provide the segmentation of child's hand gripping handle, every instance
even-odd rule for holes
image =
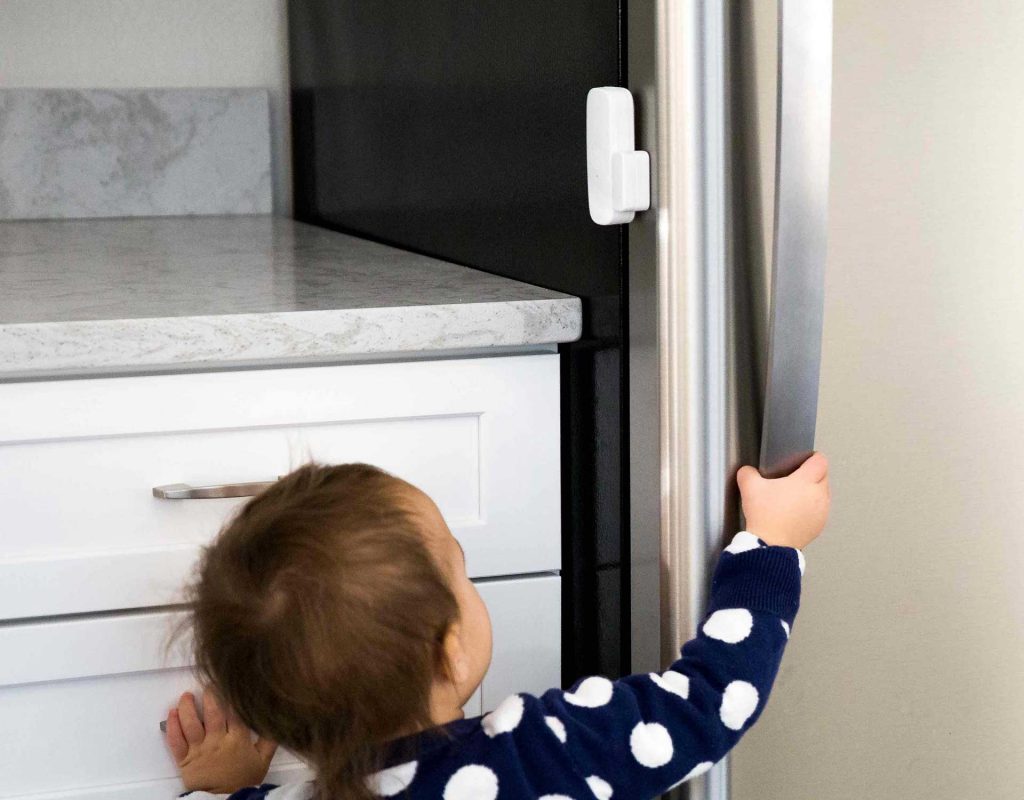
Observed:
[[[747,530],[770,545],[779,545],[802,549],[819,535],[824,527],[830,507],[830,494],[827,459],[820,453],[814,453],[795,471],[786,477],[773,479],[763,478],[757,470],[748,465],[739,470],[737,478]]]

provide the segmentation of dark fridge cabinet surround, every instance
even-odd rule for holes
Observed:
[[[568,682],[585,673],[621,674],[629,666],[627,408],[626,383],[626,227],[600,227],[589,218],[586,189],[585,111],[587,90],[598,85],[625,85],[623,12],[618,0],[530,0],[472,3],[449,0],[290,0],[289,15],[295,193],[296,218],[578,296],[583,299],[584,331],[580,341],[562,347],[563,491],[563,679]]]

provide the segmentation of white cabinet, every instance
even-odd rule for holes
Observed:
[[[561,645],[561,579],[556,575],[481,583],[479,588],[490,614],[494,636],[492,663],[482,686],[482,710],[486,712],[493,709],[506,697],[514,693],[542,694],[546,690],[560,685]]]
[[[538,572],[560,568],[558,364],[556,355],[4,384],[0,388],[0,486],[5,514],[0,545],[0,620],[172,604],[198,552],[242,500],[159,500],[152,487],[180,483],[201,485],[271,480],[310,458],[333,463],[364,461],[383,467],[421,487],[435,499],[464,548],[471,577]]]
[[[377,464],[421,487],[436,500],[467,554],[467,564],[489,607],[496,634],[492,671],[466,712],[479,714],[513,691],[541,691],[560,682],[560,507],[558,359],[553,353],[505,357],[0,384],[0,493],[6,513],[0,541],[0,798],[139,800],[175,796],[180,788],[158,724],[181,690],[196,687],[185,648],[165,649],[179,613],[172,606],[198,552],[243,500],[164,500],[153,497],[152,487],[177,483],[202,485],[270,480],[310,458],[331,463],[362,461]],[[302,765],[283,752],[276,758],[271,780],[295,779],[305,774]]]
[[[182,691],[197,689],[183,643],[166,650],[180,613],[148,612],[0,626],[0,741],[0,797],[148,799],[175,797],[181,790],[174,764],[165,746],[159,723]],[[282,752],[275,758],[275,777],[284,781],[302,774],[299,762]]]
[[[0,626],[0,743],[0,797],[42,800],[150,800],[174,797],[181,789],[158,723],[181,692],[198,688],[190,669],[187,638],[178,638],[169,646],[183,615],[177,612],[153,611]],[[560,577],[551,575],[482,583],[479,588],[492,616],[495,657],[482,689],[484,711],[517,690],[538,693],[559,684]],[[309,773],[297,759],[282,751],[277,754],[268,780],[282,782],[305,779]],[[468,708],[467,714],[481,714],[480,693]]]

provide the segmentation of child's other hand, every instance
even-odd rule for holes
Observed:
[[[200,720],[193,695],[189,692],[182,695],[177,707],[169,712],[167,720],[167,742],[178,766],[185,788],[189,790],[229,794],[243,787],[259,785],[265,777],[276,748],[276,743],[263,739],[254,739],[251,731],[229,710],[223,709],[212,691],[206,690],[203,694],[204,720]]]
[[[826,522],[830,505],[830,494],[827,459],[820,453],[814,453],[792,475],[777,479],[765,479],[751,465],[741,468],[737,476],[748,531],[752,533],[770,545],[779,545],[802,549],[820,534]]]

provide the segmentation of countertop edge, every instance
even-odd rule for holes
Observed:
[[[563,343],[578,340],[582,330],[582,307],[579,298],[568,296],[559,298],[469,303],[131,319],[0,324],[0,378],[17,380],[77,371],[95,372],[176,368],[206,369],[242,363],[274,362],[284,364],[379,354],[424,353],[447,350],[469,350]]]

